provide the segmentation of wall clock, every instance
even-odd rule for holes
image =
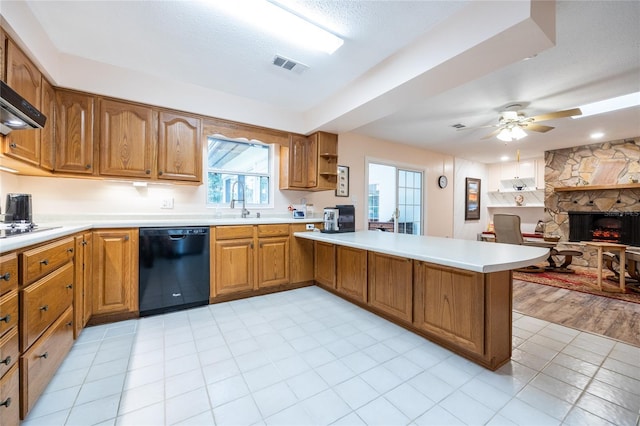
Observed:
[[[444,188],[447,186],[448,182],[448,180],[446,176],[445,175],[441,175],[438,179],[438,185],[440,188]]]

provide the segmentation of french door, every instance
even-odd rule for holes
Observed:
[[[408,169],[380,163],[368,162],[368,229],[377,229],[394,232],[418,235],[422,234],[422,211],[423,207],[422,186],[423,175],[421,171]]]

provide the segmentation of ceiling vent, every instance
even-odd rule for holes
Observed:
[[[457,129],[461,129],[467,127],[464,124],[458,123],[451,126],[452,127]]]
[[[300,74],[309,69],[309,66],[284,57],[277,55],[273,59],[273,65],[286,70],[296,72],[294,73]]]

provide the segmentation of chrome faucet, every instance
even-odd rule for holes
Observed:
[[[250,213],[246,208],[246,196],[245,187],[243,183],[236,181],[235,181],[232,186],[231,195],[232,197],[230,206],[231,210],[235,208],[235,201],[242,201],[242,208],[241,217],[243,218],[247,218],[247,217]],[[236,187],[238,184],[242,190],[242,199],[234,199],[234,191]],[[239,197],[239,192],[238,195]]]

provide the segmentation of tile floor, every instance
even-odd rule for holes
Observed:
[[[640,409],[640,348],[514,313],[512,362],[495,372],[488,371],[428,341],[316,287],[312,287],[85,329],[23,425],[257,425],[468,425],[638,425]]]

